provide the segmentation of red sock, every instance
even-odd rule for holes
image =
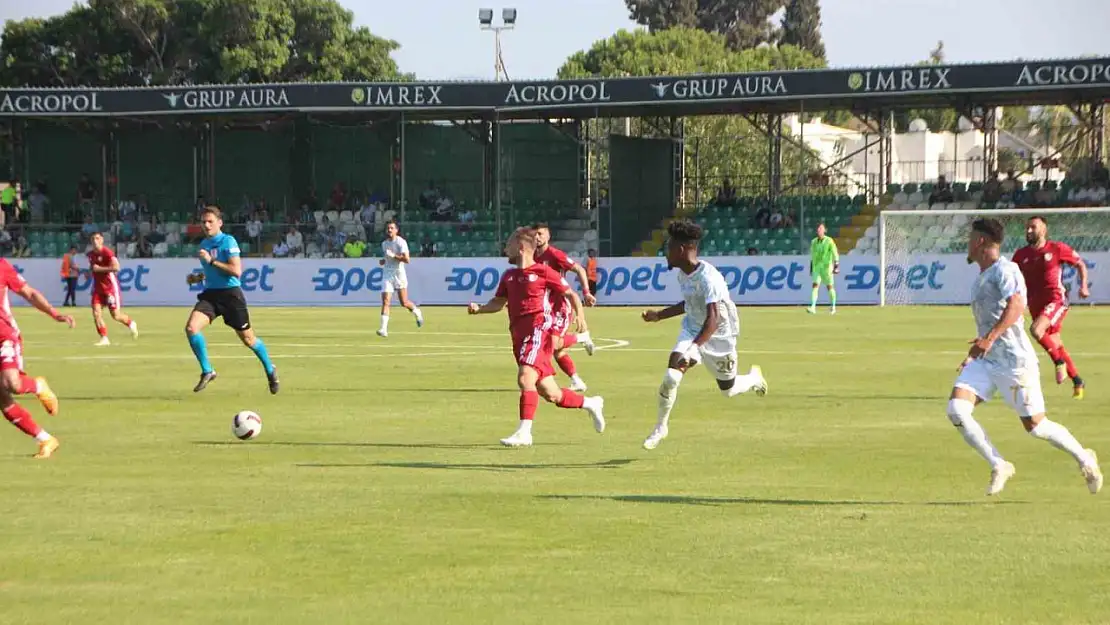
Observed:
[[[565,354],[555,359],[560,369],[568,376],[574,376],[576,373],[576,367],[574,362],[570,356]]]
[[[97,330],[98,334],[102,337],[107,337],[108,334],[108,330],[106,326],[97,326]]]
[[[533,420],[539,403],[539,395],[537,391],[521,391],[519,403],[519,408],[520,420]]]
[[[131,320],[129,316],[125,315],[120,315],[117,321],[123,325],[130,326],[132,320]]]
[[[20,373],[19,379],[20,385],[20,389],[18,393],[20,395],[37,394],[37,382],[25,373]]]
[[[563,348],[568,348],[578,343],[578,334],[568,334],[562,337]]]
[[[571,390],[563,389],[561,398],[557,404],[557,407],[569,409],[578,409],[583,407],[584,403],[584,397],[581,395]]]
[[[1061,344],[1057,349],[1059,360],[1063,361],[1066,367],[1068,377],[1074,379],[1079,377],[1078,371],[1065,347]]]
[[[23,432],[32,437],[36,437],[42,432],[42,428],[35,422],[28,411],[17,403],[13,403],[12,405],[2,411],[6,419]]]

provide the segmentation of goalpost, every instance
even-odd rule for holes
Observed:
[[[1101,255],[1107,255],[1110,263],[1110,207],[1093,208],[1057,208],[925,210],[887,210],[880,213],[878,236],[879,266],[879,306],[946,302],[927,299],[922,293],[929,278],[930,267],[947,266],[956,263],[948,275],[959,272],[958,266],[965,263],[970,224],[977,218],[988,217],[1001,221],[1007,230],[1002,249],[1004,255],[1010,258],[1017,249],[1026,245],[1025,226],[1028,219],[1035,216],[1045,217],[1048,225],[1048,239],[1069,243],[1082,257],[1093,255],[1101,261]]]

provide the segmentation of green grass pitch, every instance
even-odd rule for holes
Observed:
[[[633,308],[592,310],[591,330],[605,348],[591,358],[575,352],[584,379],[607,400],[608,430],[598,436],[585,413],[540,406],[533,449],[502,449],[496,442],[516,428],[517,396],[504,316],[468,317],[462,308],[428,308],[426,326],[417,332],[409,315],[395,313],[389,340],[377,338],[378,309],[254,309],[254,324],[281,371],[282,393],[270,397],[260,365],[222,324],[206,332],[220,378],[200,395],[190,392],[199,372],[183,335],[185,309],[132,309],[144,335],[136,342],[114,324],[111,347],[100,349],[85,309],[74,332],[24,308],[17,313],[25,331],[29,373],[47,376],[63,402],[60,416],[48,418],[33,397],[20,399],[63,444],[54,460],[33,462],[34,442],[0,421],[0,623],[132,624],[233,623],[559,624],[644,623],[1110,623],[1110,492],[1092,498],[1071,458],[1026,433],[999,400],[978,409],[979,419],[1019,472],[998,499],[984,497],[990,470],[964,443],[943,414],[947,397],[974,327],[969,309],[963,308],[843,308],[837,316],[807,316],[802,309],[742,309],[741,368],[760,363],[771,385],[768,396],[724,399],[704,370],[694,370],[683,382],[667,440],[653,453],[640,448],[655,422],[655,395],[679,321],[644,325]],[[1089,386],[1086,401],[1074,402],[1041,360],[1049,413],[1110,461],[1110,312],[1083,306],[1072,311],[1064,335]],[[261,438],[242,444],[229,434],[232,415],[243,408],[258,411],[265,421]]]

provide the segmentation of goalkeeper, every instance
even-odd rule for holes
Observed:
[[[815,315],[820,285],[824,284],[828,290],[830,302],[830,313],[835,315],[837,298],[834,281],[834,274],[839,273],[839,254],[835,241],[830,237],[826,236],[826,225],[822,222],[817,225],[816,231],[817,235],[811,242],[810,253],[810,270],[812,277],[811,301],[807,312]]]

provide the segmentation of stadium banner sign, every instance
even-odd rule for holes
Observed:
[[[179,115],[184,114],[384,111],[502,113],[661,105],[799,100],[854,100],[881,96],[887,104],[932,93],[960,94],[1003,93],[1013,96],[1050,91],[1072,94],[1084,89],[1110,89],[1110,57],[1053,61],[847,69],[820,69],[710,75],[637,77],[536,81],[472,82],[305,83],[114,88],[0,89],[0,117]]]
[[[242,281],[248,302],[255,306],[375,306],[379,305],[384,271],[376,258],[356,259],[245,259]],[[721,272],[738,305],[808,305],[811,283],[807,257],[801,256],[707,257]],[[484,302],[493,297],[502,273],[509,267],[502,258],[417,258],[408,267],[409,292],[414,301],[428,305],[464,305],[472,301]],[[910,263],[891,263],[886,270],[887,301],[892,304],[968,304],[979,267],[967,264],[965,256],[956,254],[915,256]],[[673,270],[669,271],[663,258],[606,258],[600,260],[597,293],[600,305],[669,305],[682,299]],[[188,259],[122,259],[119,279],[124,306],[192,306],[201,287],[186,285],[185,276],[199,269],[198,261]],[[879,265],[877,256],[843,256],[836,282],[839,304],[878,305]],[[60,277],[58,259],[13,259],[17,270],[56,305],[64,299],[64,283]],[[1110,280],[1102,267],[1110,267],[1110,251],[1085,255],[1090,271],[1091,303],[1110,303]],[[1073,302],[1078,302],[1075,269],[1068,267],[1063,274]],[[88,303],[91,284],[87,274],[78,279],[78,302]],[[17,296],[12,303],[23,304]]]

